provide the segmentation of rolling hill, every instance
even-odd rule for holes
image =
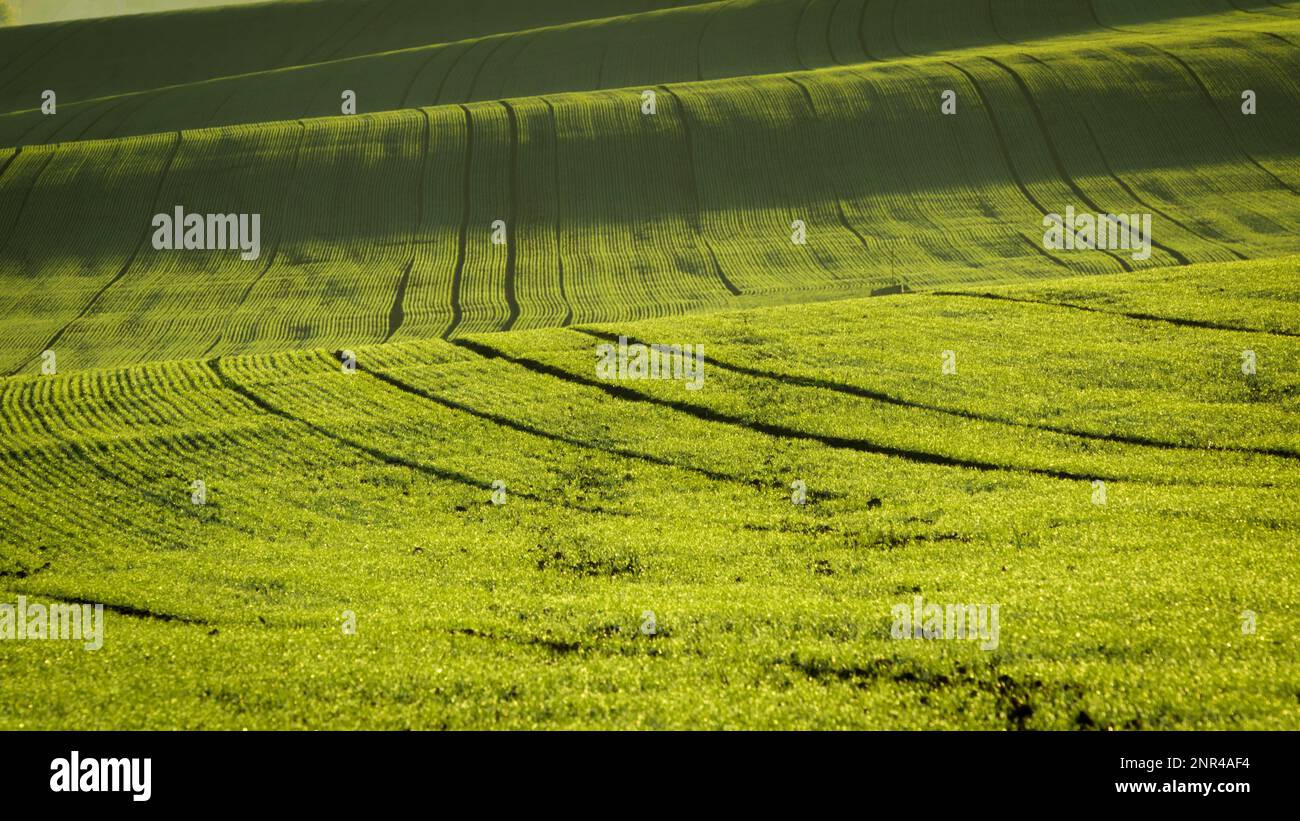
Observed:
[[[1165,18],[1089,34],[784,73],[796,63],[859,59],[876,51],[827,46],[820,58],[791,38],[792,3],[765,2],[692,6],[539,30],[531,43],[554,37],[618,42],[606,29],[646,32],[646,51],[618,50],[624,66],[609,76],[636,74],[646,83],[675,56],[655,43],[683,42],[673,80],[698,72],[700,55],[735,52],[723,79],[655,84],[655,114],[643,114],[642,87],[558,93],[405,109],[396,93],[418,79],[378,68],[361,102],[387,94],[394,111],[296,120],[290,109],[323,93],[297,71],[219,82],[250,87],[232,94],[258,103],[267,122],[205,129],[208,83],[176,87],[159,100],[161,119],[134,121],[159,133],[95,140],[14,145],[0,156],[0,313],[6,316],[0,370],[31,373],[44,349],[61,350],[69,368],[306,347],[350,347],[379,341],[645,317],[703,309],[867,294],[906,283],[910,288],[1268,256],[1294,249],[1300,187],[1296,37],[1300,19],[1282,9]],[[1042,249],[1042,218],[1075,206],[1098,213],[1154,214],[1152,256],[1049,254]],[[225,251],[155,251],[150,219],[179,206],[196,213],[257,213],[263,227],[261,255],[251,261]],[[503,62],[446,66],[436,98],[602,84],[599,70],[539,45],[534,60],[574,69],[567,80]],[[38,116],[72,132],[85,116],[64,102],[59,114]],[[1259,114],[1242,116],[1239,95],[1249,87],[1261,100]],[[955,92],[957,113],[941,114],[941,94]],[[295,10],[274,5],[229,10],[246,14]],[[1043,33],[1031,19],[1006,37]],[[791,242],[796,219],[807,227],[806,245]],[[717,28],[705,51],[690,33]],[[111,132],[119,121],[107,113],[90,118]],[[932,36],[907,49],[945,47]],[[1169,2],[1166,15],[1200,8]]]
[[[1300,443],[1293,420],[1300,407],[1300,292],[1291,258],[929,295],[901,295],[606,325],[489,334],[361,347],[352,374],[327,350],[172,362],[0,381],[3,588],[39,601],[104,601],[108,610],[105,647],[91,654],[70,643],[7,642],[0,646],[0,718],[6,727],[453,727],[736,727],[1064,729],[1284,728],[1300,723],[1300,666],[1294,653]],[[615,335],[705,345],[705,387],[693,393],[677,381],[604,382],[592,373],[594,345]],[[1001,644],[992,654],[969,642],[902,642],[890,639],[890,608],[920,595],[929,601],[1000,602]],[[1241,350],[1257,353],[1257,376],[1240,373]],[[957,374],[941,374],[942,350],[956,349]],[[1258,613],[1259,633],[1242,635],[1241,613]],[[72,685],[92,673],[103,684],[87,694]],[[791,504],[793,482],[806,483],[808,503]],[[194,481],[206,483],[206,505],[191,504]],[[75,698],[32,699],[34,692],[78,693]]]
[[[106,606],[104,647],[0,640],[0,728],[603,728],[1294,729],[1300,726],[1296,488],[1300,488],[1300,4],[1246,0],[729,0],[298,0],[0,29],[0,597]],[[899,640],[891,612],[916,601],[998,604],[1003,620],[993,643]],[[703,379],[612,379],[600,371],[606,345],[694,346]],[[1148,224],[1146,248],[1046,242],[1065,213],[1098,215],[1093,228]],[[186,250],[185,214],[206,228]]]

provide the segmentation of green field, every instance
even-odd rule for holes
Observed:
[[[78,642],[0,640],[0,728],[639,728],[1300,729],[1300,59],[1300,4],[1215,0],[735,0],[731,1],[309,0],[0,29],[0,600],[105,604],[104,647],[89,653]],[[260,213],[261,253],[155,250],[150,219],[179,205],[194,213]],[[1045,249],[1044,216],[1065,211],[1152,215],[1151,252]],[[705,347],[704,381],[603,379],[595,366],[600,344],[635,341]],[[897,639],[893,608],[927,602],[998,604],[1002,626],[995,642]],[[357,92],[358,114],[340,113],[342,90]],[[42,90],[57,91],[57,112],[41,112]]]

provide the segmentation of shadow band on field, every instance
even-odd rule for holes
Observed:
[[[1056,479],[1080,481],[1122,481],[1122,477],[1088,474],[1042,468],[1013,466],[979,460],[967,459],[911,449],[879,444],[865,439],[826,435],[775,424],[756,421],[684,402],[653,397],[627,388],[576,375],[561,368],[524,357],[514,356],[481,343],[460,338],[448,342],[488,359],[501,359],[539,374],[550,376],[572,383],[594,388],[616,398],[656,405],[689,415],[704,421],[729,425],[773,437],[816,442],[832,448],[899,458],[918,464],[989,471],[1019,472]]]
[[[238,394],[266,413],[306,427],[317,435],[353,450],[361,452],[385,464],[407,468],[443,481],[447,481],[478,490],[490,487],[490,482],[477,480],[464,474],[420,463],[398,455],[356,441],[335,433],[277,407],[256,393],[235,381],[220,368],[220,358],[213,358],[206,363],[224,387]],[[511,495],[542,504],[554,504],[588,513],[616,516],[629,516],[627,513],[566,503],[560,500],[548,500],[526,492],[514,490]]]
[[[549,431],[490,412],[481,410],[437,395],[385,372],[368,369],[358,364],[357,370],[398,390],[455,412],[461,413],[522,433],[565,445],[647,463],[660,467],[681,470],[697,474],[713,481],[728,482],[753,487],[753,482],[737,475],[672,461],[661,457],[617,447],[605,447],[577,438]]]
[[[942,414],[964,419],[1074,437],[1086,440],[1182,451],[1208,453],[1226,452],[1300,460],[1300,453],[1279,449],[1222,446],[1212,448],[1180,444],[1136,435],[1097,433],[1050,425],[1027,423],[992,415],[909,400],[857,386],[811,377],[791,375],[732,364],[711,356],[706,359],[709,364],[728,371],[747,376],[772,380],[785,384],[821,389],[891,405]],[[621,335],[587,328],[570,328],[569,330],[616,343]],[[629,343],[650,344],[624,334]]]
[[[986,292],[940,291],[928,292],[935,296],[980,299],[1045,306],[1105,315],[1138,321],[1158,322],[1175,326],[1206,330],[1210,330],[1267,335],[1291,338],[1300,338],[1300,332],[1274,330],[1232,325],[1204,320],[1199,320],[1136,312],[1113,311],[1081,304],[1017,297]]]
[[[69,605],[92,606],[101,605],[105,611],[117,615],[162,622],[201,626],[210,626],[212,622],[200,618],[156,611],[148,608],[90,600],[78,597],[64,596],[44,591],[10,591],[20,595],[46,599]]]

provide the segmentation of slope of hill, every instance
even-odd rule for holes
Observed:
[[[33,371],[44,350],[54,350],[69,368],[313,346],[348,348],[379,341],[664,315],[702,309],[866,294],[907,282],[912,288],[1274,255],[1296,250],[1300,185],[1299,51],[1300,14],[1275,13],[1183,18],[1088,39],[1071,39],[809,71],[656,86],[656,113],[644,114],[641,90],[597,91],[10,149],[0,155],[0,371]],[[1109,251],[1051,253],[1043,248],[1044,217],[1067,210],[1153,216],[1150,256]],[[155,251],[152,218],[180,206],[194,214],[258,213],[262,232],[255,260],[232,251]],[[1248,117],[1239,112],[1243,88],[1257,93],[1260,111]],[[940,111],[945,90],[956,93],[957,114]],[[796,220],[806,227],[806,244],[795,244]]]
[[[610,16],[524,30],[496,30],[471,38],[227,76],[221,74],[185,81],[170,71],[150,75],[149,86],[105,95],[110,75],[83,73],[81,86],[55,82],[41,60],[13,72],[11,98],[0,106],[0,145],[25,145],[340,114],[344,90],[356,93],[358,110],[369,113],[411,107],[763,74],[914,58],[1004,45],[1040,48],[1049,39],[1071,39],[1076,50],[1100,43],[1133,42],[1169,32],[1206,39],[1226,29],[1254,35],[1237,43],[1251,49],[1262,35],[1287,44],[1274,27],[1295,17],[1275,9],[1241,11],[1183,0],[1124,7],[1141,11],[1108,15],[1125,28],[1105,23],[1088,0],[1061,0],[1033,5],[997,0],[986,6],[957,0],[889,4],[862,0],[747,0],[743,2],[703,3],[618,15],[619,5],[601,9]],[[61,115],[48,117],[39,106],[46,88],[58,89]]]
[[[1300,469],[1299,287],[1293,258],[1117,276],[946,295],[908,295],[570,329],[506,333],[359,348],[354,374],[323,350],[1,380],[0,589],[38,601],[96,601],[108,604],[105,647],[91,654],[70,643],[4,642],[0,650],[0,727],[634,727],[1295,728],[1300,722],[1300,664],[1295,655]],[[706,346],[703,388],[692,392],[680,381],[606,382],[592,372],[596,345],[616,336]],[[892,640],[891,609],[923,600],[1000,604],[999,644]],[[1243,295],[1230,313],[1187,300],[1191,293]],[[1258,634],[1242,635],[1242,611],[1258,613]],[[1257,374],[1242,374],[1241,351],[1256,353]],[[954,350],[958,372],[942,374],[943,350]],[[808,504],[792,505],[793,483],[804,482]],[[205,483],[206,505],[191,504],[196,479]],[[104,684],[88,691],[70,685],[93,674]]]
[[[1110,729],[1300,727],[1300,661],[1296,656],[1300,466],[1300,4],[1246,0],[734,0],[712,3],[641,0],[297,0],[293,2],[0,30],[0,599],[106,605],[104,645],[0,640],[0,728],[587,727]],[[924,604],[1001,608],[1001,626],[975,640],[919,640],[894,614]],[[612,380],[602,365],[622,343],[703,346],[681,378]],[[340,88],[357,91],[360,114],[339,113]],[[49,87],[59,88],[55,114],[32,109]]]
[[[692,4],[693,0],[407,0],[294,0],[239,7],[201,9],[33,25],[0,30],[0,111],[32,107],[32,96],[47,88],[59,89],[67,102],[89,98],[348,57],[614,15]]]

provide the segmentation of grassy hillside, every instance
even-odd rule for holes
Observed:
[[[9,0],[10,4],[21,7],[21,22],[29,24],[111,16],[152,13],[204,7],[225,6],[263,2],[268,0]]]
[[[1296,656],[1300,458],[1300,4],[1246,0],[682,0],[288,0],[279,3],[0,29],[0,601],[105,603],[106,641],[93,653],[72,642],[0,641],[0,728],[631,727],[1113,729],[1300,728],[1300,660]],[[893,607],[926,602],[999,605],[998,645],[893,638]],[[606,381],[594,363],[617,340],[704,346],[704,381]],[[1044,243],[1045,220],[1067,211],[1150,216],[1150,249],[1055,249]],[[258,249],[155,250],[155,216],[185,213],[259,215]],[[359,114],[340,113],[341,90],[357,91]],[[57,89],[57,112],[39,110],[42,90]]]
[[[227,76],[214,63],[210,77],[172,84],[151,74],[148,84],[125,93],[108,93],[110,78],[95,71],[72,85],[54,81],[42,60],[15,72],[7,101],[0,104],[0,144],[16,145],[100,138],[263,121],[339,115],[343,90],[355,91],[362,112],[563,92],[694,81],[906,59],[997,46],[1042,48],[1047,40],[1067,38],[1075,51],[1107,43],[1146,44],[1143,38],[1177,35],[1171,46],[1185,48],[1190,35],[1203,39],[1231,31],[1234,47],[1253,51],[1261,41],[1275,48],[1288,43],[1277,30],[1297,15],[1276,9],[1240,11],[1225,4],[1170,2],[1141,4],[1137,12],[1097,14],[1088,0],[1060,0],[1032,5],[997,0],[987,5],[956,0],[875,4],[866,0],[747,0],[743,2],[705,3],[620,15],[620,6],[600,7],[601,17],[521,30],[496,27],[470,39],[440,40],[410,48],[387,50]],[[63,100],[59,116],[47,116],[40,111],[41,91],[55,87]]]
[[[688,0],[395,0],[292,0],[239,7],[215,8],[60,22],[0,30],[0,111],[33,107],[32,96],[47,88],[59,89],[67,101],[103,96],[391,50],[459,40],[574,21],[690,4]]]
[[[674,727],[1263,728],[1300,724],[1300,666],[1293,652],[1300,469],[1297,284],[1294,257],[1273,263],[1235,263],[989,291],[899,296],[621,324],[383,345],[359,350],[356,374],[325,350],[165,364],[0,382],[4,434],[0,585],[12,596],[109,603],[103,650],[30,642],[0,646],[0,725],[7,727]],[[680,382],[606,383],[593,377],[594,345],[614,333],[652,341],[704,343],[708,357],[703,390],[687,391]],[[1001,602],[1002,639],[991,653],[971,643],[891,640],[891,607],[920,595],[931,601]],[[1227,316],[1188,293],[1240,295]],[[207,482],[208,504],[190,504],[192,480]],[[1258,374],[1242,375],[1240,352],[1256,351]],[[956,351],[958,374],[940,374],[944,349]],[[806,482],[809,504],[791,504],[792,481]],[[1259,633],[1242,635],[1242,611],[1258,614]],[[1094,477],[1107,481],[1107,504],[1094,504]],[[506,504],[490,503],[493,481],[505,482]],[[91,675],[104,684],[88,692],[70,685]],[[357,617],[355,636],[341,631],[345,610]],[[653,637],[640,632],[647,609],[657,620]],[[1203,327],[1206,312],[1234,329]]]
[[[1183,19],[1088,39],[1065,39],[818,70],[657,86],[657,111],[644,115],[639,88],[581,92],[3,150],[0,165],[0,371],[34,372],[41,352],[52,348],[73,368],[317,346],[343,349],[376,342],[675,314],[695,310],[868,294],[906,282],[911,288],[1269,256],[1296,250],[1300,189],[1300,89],[1295,80],[1300,54],[1286,37],[1300,37],[1300,17],[1278,10]],[[1042,248],[1043,216],[1071,206],[1081,211],[1154,214],[1154,247],[1148,261],[1113,252],[1051,254]],[[200,213],[258,212],[264,227],[260,258],[246,261],[229,252],[158,252],[150,244],[152,216],[178,206]],[[1245,117],[1238,111],[1243,87],[1257,91],[1261,112]],[[940,114],[940,93],[957,93],[957,115]],[[795,219],[807,224],[807,245],[790,241]],[[506,222],[506,244],[492,244],[494,221]]]

